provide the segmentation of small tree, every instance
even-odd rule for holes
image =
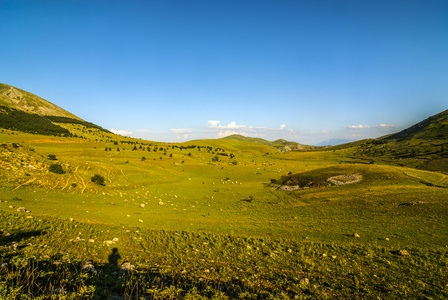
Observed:
[[[92,177],[91,176],[91,181],[99,185],[105,186],[105,180],[103,176],[96,174]]]
[[[46,157],[50,160],[57,160],[56,155],[52,154],[50,154]]]

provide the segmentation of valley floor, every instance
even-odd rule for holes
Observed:
[[[5,299],[47,298],[64,299],[315,299],[369,299],[420,298],[443,299],[448,297],[448,284],[446,280],[448,228],[448,180],[445,174],[383,164],[364,164],[345,151],[311,151],[280,153],[267,146],[227,140],[193,142],[181,145],[129,140],[125,143],[111,139],[50,138],[42,136],[5,132],[0,135],[0,215],[0,295]],[[327,178],[350,178],[356,175],[362,179],[351,184],[337,185]],[[104,178],[104,186],[90,180],[95,174]],[[293,191],[279,190],[282,184],[299,187]],[[50,171],[56,163],[62,168],[61,174]]]

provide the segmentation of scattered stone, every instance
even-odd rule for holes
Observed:
[[[8,263],[5,263],[1,262],[0,264],[0,268],[7,268],[8,267]]]
[[[351,236],[358,238],[360,237],[360,235],[356,233],[355,233]]]
[[[133,270],[134,270],[135,266],[128,262],[125,262],[121,264],[120,271],[123,272],[129,272]]]
[[[331,257],[332,259],[336,259],[338,257],[336,255],[332,255]]]
[[[299,185],[295,185],[297,186],[281,186],[278,188],[279,190],[288,191],[294,191],[299,190],[300,186],[299,188]]]
[[[109,245],[113,244],[114,242],[110,240],[107,240],[103,242],[104,244]]]
[[[112,241],[114,242],[118,242],[119,239],[115,237],[115,239],[114,237]]]
[[[328,254],[324,253],[323,252],[322,257],[327,257],[327,255]]]
[[[137,220],[141,223],[143,223],[143,220],[141,219]]]
[[[399,250],[398,253],[399,255],[404,256],[409,255],[409,252],[406,250]]]
[[[161,201],[160,200],[158,204],[160,205],[164,205],[165,204]]]
[[[88,260],[88,262],[87,260],[82,268],[83,269],[81,270],[85,272],[96,273],[96,270],[94,266],[92,261],[90,260]]]
[[[292,253],[292,249],[288,248],[287,252]]]
[[[299,280],[299,284],[302,285],[308,285],[309,283],[309,279],[307,278],[302,278]]]
[[[389,238],[385,238],[385,241],[389,241]]]
[[[95,242],[94,239],[89,239],[88,242],[90,243],[94,243]]]
[[[28,219],[30,219],[34,217],[30,215],[29,215],[25,217]]]
[[[143,204],[142,202],[139,206],[142,208],[146,207],[145,206],[144,202]]]

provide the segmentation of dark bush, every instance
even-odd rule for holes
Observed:
[[[60,164],[52,164],[51,166],[50,164],[49,171],[57,174],[63,174],[67,173],[65,172]]]
[[[105,186],[105,180],[103,176],[96,174],[92,177],[91,176],[91,181],[99,185]]]

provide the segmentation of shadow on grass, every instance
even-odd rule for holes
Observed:
[[[113,248],[107,263],[97,262],[93,260],[64,261],[61,257],[54,256],[46,260],[34,259],[25,259],[20,256],[19,252],[13,251],[12,256],[7,260],[8,264],[0,267],[0,281],[3,285],[3,291],[20,291],[20,296],[31,298],[41,297],[45,298],[70,297],[77,299],[195,299],[219,297],[224,298],[238,298],[239,293],[258,294],[258,299],[264,299],[263,295],[249,287],[243,282],[237,279],[226,281],[205,276],[189,275],[183,272],[174,272],[169,269],[161,267],[137,267],[133,269],[122,268],[127,262],[119,264],[120,256],[118,248]],[[266,297],[275,291],[269,291],[265,288]],[[93,267],[85,268],[87,263]]]
[[[36,236],[40,236],[46,234],[46,232],[41,230],[31,230],[33,231],[19,232],[12,234],[2,232],[0,236],[0,247],[15,247],[14,245],[18,244],[18,243]],[[17,246],[17,249],[20,249],[26,247],[26,245],[21,245],[23,246]]]

